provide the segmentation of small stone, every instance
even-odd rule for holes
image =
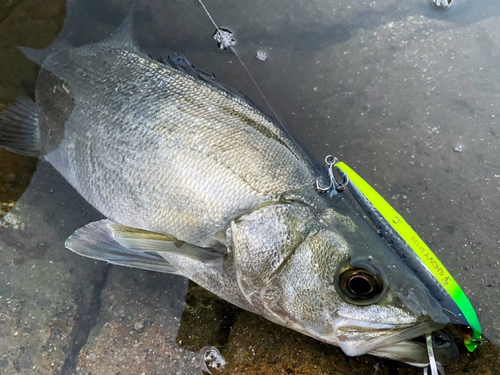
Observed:
[[[218,349],[212,346],[206,346],[201,349],[200,354],[200,366],[203,371],[212,374],[211,368],[217,372],[220,372],[225,367],[227,363],[224,357],[223,357]]]
[[[257,50],[256,58],[261,61],[265,61],[267,59],[267,55],[266,51],[259,50],[258,52]]]
[[[447,8],[451,6],[452,4],[452,0],[432,0],[435,5],[436,6],[440,8]]]
[[[15,331],[13,334],[13,336],[18,336],[19,335],[18,331]]]
[[[212,36],[214,40],[215,39],[219,48],[225,50],[230,47],[236,44],[236,40],[232,37],[233,33],[228,29],[222,28],[218,28],[218,30],[217,28]]]
[[[145,326],[144,322],[143,321],[139,321],[134,324],[134,330],[138,332],[142,332],[144,330]]]

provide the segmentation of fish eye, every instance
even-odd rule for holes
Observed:
[[[339,278],[338,287],[341,296],[348,302],[356,304],[369,304],[374,303],[374,301],[381,293],[383,289],[383,285],[379,277],[370,270],[362,268],[349,266],[341,271]]]

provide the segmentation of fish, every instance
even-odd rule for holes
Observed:
[[[438,300],[369,224],[346,194],[320,194],[318,181],[324,182],[324,174],[278,122],[266,114],[246,96],[195,67],[183,55],[160,61],[141,50],[133,38],[132,19],[130,15],[111,36],[99,43],[77,46],[63,44],[43,55],[25,50],[26,54],[38,60],[40,67],[35,89],[35,101],[25,96],[5,108],[0,115],[0,145],[14,152],[37,156],[49,162],[105,219],[87,224],[67,239],[65,246],[77,254],[117,265],[182,275],[236,306],[326,343],[339,346],[348,357],[369,354],[424,367],[429,363],[426,346],[421,337],[434,336],[434,356],[439,364],[445,365],[458,360],[458,348],[442,330],[451,321]]]

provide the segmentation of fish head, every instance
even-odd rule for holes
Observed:
[[[340,346],[347,355],[354,356],[370,354],[424,366],[428,363],[427,347],[417,339],[433,332],[436,360],[443,365],[457,360],[458,352],[453,342],[443,333],[436,333],[450,322],[442,307],[422,283],[365,221],[347,199],[338,199],[319,215],[304,204],[272,205],[253,211],[232,225],[232,237],[235,267],[239,288],[251,305],[262,315],[270,320],[325,342]]]

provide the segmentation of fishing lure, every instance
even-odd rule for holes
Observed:
[[[332,188],[330,192],[332,196],[342,191],[347,187],[354,199],[366,214],[368,218],[391,247],[405,263],[414,271],[417,276],[429,289],[431,293],[441,304],[453,324],[467,326],[471,332],[464,337],[464,344],[471,353],[481,342],[482,329],[475,311],[464,292],[443,264],[425,243],[404,219],[381,195],[350,167],[332,156],[327,156],[326,161],[331,183],[327,188],[317,184],[318,190],[323,191]],[[333,167],[344,181],[338,183],[333,175]]]

